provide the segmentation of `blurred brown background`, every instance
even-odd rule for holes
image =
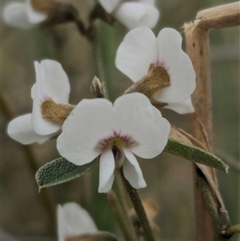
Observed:
[[[92,56],[92,47],[86,39],[78,33],[75,25],[69,24],[58,26],[53,29],[44,29],[37,27],[27,30],[13,29],[2,22],[1,55],[2,59],[1,80],[2,91],[17,115],[31,112],[32,105],[30,90],[35,81],[35,76],[33,62],[45,59],[53,59],[60,62],[68,75],[72,88],[70,102],[76,105],[82,98],[94,98],[89,90],[89,86],[95,74],[94,66],[96,61]],[[10,139],[6,134],[6,130],[9,118],[2,112],[1,120],[1,228],[6,235],[12,235],[2,240],[36,241],[57,240],[51,229],[54,225],[55,215],[48,212],[42,200],[45,190],[38,194],[38,188],[24,148],[22,145]],[[164,153],[154,160],[139,160],[148,186],[140,191],[141,197],[153,199],[159,206],[159,214],[156,220],[160,228],[159,240],[171,240],[186,241],[195,240],[194,213],[192,186],[192,164],[185,160]],[[210,32],[212,75],[214,145],[215,153],[226,161],[231,160],[237,161],[239,166],[239,48],[239,27],[233,27],[228,29],[214,30]],[[74,201],[81,203],[91,213],[100,229],[113,231],[115,226],[104,194],[97,194],[98,178],[98,168],[87,174],[83,177],[62,185],[47,189],[53,206],[59,203]],[[231,2],[232,1],[202,0],[158,0],[157,5],[161,12],[161,18],[154,30],[156,34],[164,27],[172,27],[181,32],[183,23],[193,20],[199,10]],[[110,91],[109,99],[114,100],[131,84],[130,80],[116,69],[114,63],[115,51],[128,30],[116,22],[113,28],[103,23],[98,22],[101,30],[102,46],[108,53],[103,53],[104,60],[107,70],[106,76],[113,81],[107,86]],[[240,172],[231,166],[228,175],[217,171],[222,195],[233,224],[240,223]],[[53,140],[41,145],[34,144],[33,149],[36,154],[38,167],[59,156]],[[169,110],[164,110],[163,115],[168,118],[171,123],[189,131],[189,115],[179,115]],[[95,1],[71,0],[73,4],[77,6],[82,16],[86,17]],[[10,1],[2,0],[2,7]],[[240,240],[238,235],[233,240]]]

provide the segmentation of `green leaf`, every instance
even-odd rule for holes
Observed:
[[[39,189],[56,185],[66,182],[79,177],[91,170],[97,163],[97,159],[87,164],[80,166],[75,165],[66,159],[62,157],[60,157],[42,166],[37,172],[35,176],[37,182],[39,186]]]
[[[198,163],[225,171],[225,173],[227,173],[229,167],[220,159],[211,153],[208,152],[200,148],[190,144],[188,144],[182,141],[177,140],[173,138],[169,138],[166,146],[164,150],[165,151],[175,155],[197,163]]]

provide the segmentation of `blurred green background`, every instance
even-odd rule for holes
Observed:
[[[93,56],[93,50],[91,44],[82,36],[78,32],[74,24],[67,24],[48,29],[37,27],[27,30],[13,29],[2,22],[1,54],[2,60],[1,77],[2,91],[17,115],[31,112],[32,105],[30,90],[35,81],[35,76],[33,62],[45,59],[54,59],[61,63],[69,78],[72,87],[70,103],[77,104],[82,98],[94,98],[89,89],[91,81],[96,74],[95,70],[96,60]],[[44,241],[57,240],[50,228],[56,218],[54,214],[49,215],[42,201],[43,192],[39,193],[34,174],[28,164],[28,158],[22,145],[10,139],[6,134],[6,130],[9,119],[3,112],[1,116],[1,159],[1,229],[15,238],[9,237],[5,240]],[[164,153],[152,160],[139,160],[144,175],[148,186],[140,192],[141,197],[154,200],[160,208],[156,221],[160,229],[159,240],[168,241],[172,240],[185,241],[195,240],[194,213],[192,171],[192,164],[185,160]],[[228,163],[228,160],[237,162],[239,167],[239,83],[240,79],[239,64],[239,26],[227,29],[213,30],[210,33],[212,79],[214,147],[215,153]],[[91,213],[100,229],[113,231],[116,227],[106,200],[106,195],[97,193],[98,179],[98,167],[93,171],[80,178],[65,184],[48,189],[52,205],[73,201],[80,203]],[[128,30],[116,22],[113,27],[98,21],[99,32],[106,80],[112,80],[106,83],[110,100],[114,100],[123,93],[126,88],[131,85],[131,81],[116,69],[114,62],[116,50]],[[161,18],[153,31],[157,34],[163,27],[171,27],[181,32],[183,24],[193,20],[199,10],[231,2],[232,1],[203,0],[158,0],[157,5],[161,12]],[[240,179],[239,170],[230,166],[228,175],[217,171],[221,193],[233,225],[240,222]],[[54,140],[41,145],[34,144],[33,148],[36,153],[39,167],[58,156]],[[189,115],[179,115],[169,110],[162,110],[163,115],[173,124],[189,131]],[[86,18],[95,1],[70,0],[79,10],[81,15]],[[2,7],[10,1],[2,0]],[[237,241],[240,237],[236,235],[232,240]]]

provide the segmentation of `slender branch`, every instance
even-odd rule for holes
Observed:
[[[143,206],[140,198],[136,189],[133,188],[129,183],[124,176],[122,168],[120,168],[120,174],[123,181],[125,187],[127,191],[132,202],[134,208],[138,217],[144,233],[145,239],[147,241],[154,241],[155,239],[148,220]]]
[[[240,224],[238,224],[236,225],[230,226],[223,234],[231,236],[235,234],[240,233]]]
[[[193,136],[198,140],[205,146],[210,148],[212,141],[212,122],[211,99],[211,91],[210,70],[209,57],[208,34],[208,30],[196,28],[194,23],[184,24],[187,48],[187,52],[192,60],[193,64],[196,74],[196,82],[197,86],[192,98],[193,104],[195,108],[195,112],[192,116],[192,128]],[[204,201],[201,190],[198,184],[198,168],[199,167],[195,166],[193,175],[195,184],[194,186],[194,190],[195,210],[196,216],[195,220],[196,224],[196,236],[198,241],[213,240],[215,236],[211,218],[206,207],[205,201]],[[208,168],[214,180],[216,180],[216,176],[214,168]]]
[[[108,201],[113,212],[116,218],[123,233],[124,237],[126,241],[135,241],[137,240],[134,232],[131,226],[130,224],[129,226],[129,222],[126,218],[126,216],[124,213],[116,196],[114,192],[112,191],[111,191],[107,193],[107,195]]]
[[[227,4],[212,8],[201,11],[197,14],[195,22],[196,26],[199,27],[207,29],[212,29],[230,27],[236,26],[240,25],[240,2],[236,2],[228,4]]]
[[[55,229],[55,208],[52,202],[51,196],[49,190],[44,190],[42,191],[40,196],[42,200],[42,202],[50,217],[50,229],[51,233],[54,233]],[[37,159],[33,146],[29,145],[22,145],[22,147],[24,151],[26,156],[27,164],[30,168],[30,169],[34,176],[39,167],[38,164]],[[1,108],[6,117],[10,120],[14,118],[16,116],[14,111],[10,103],[5,95],[1,89],[0,94],[0,102]]]

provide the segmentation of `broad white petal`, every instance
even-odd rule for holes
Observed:
[[[29,20],[29,22],[33,24],[37,24],[42,22],[47,19],[47,14],[42,12],[37,12],[39,11],[34,10],[31,4],[31,0],[27,0],[27,13]]]
[[[103,151],[99,147],[99,141],[112,135],[114,129],[115,123],[112,104],[111,102],[105,99],[92,99],[90,100],[84,99],[77,105],[68,117],[64,123],[62,127],[62,134],[58,137],[57,142],[57,147],[60,154],[70,161],[77,165],[83,165],[90,162],[95,158]]]
[[[148,5],[155,6],[155,0],[138,0],[138,2],[143,3]]]
[[[183,102],[170,104],[164,107],[164,108],[173,110],[174,111],[180,114],[185,114],[192,113],[194,112],[194,108],[191,100],[191,97],[186,100],[184,101]]]
[[[71,202],[72,203],[68,203],[64,204],[61,208],[58,208],[58,230],[58,235],[62,237],[70,235],[78,235],[86,233],[93,233],[97,232],[97,228],[93,220],[87,211],[80,206],[75,203]],[[59,220],[59,218],[63,219],[64,220]],[[61,228],[63,228],[63,230],[59,230]],[[63,240],[58,240],[61,241]]]
[[[14,2],[6,5],[3,10],[3,20],[10,26],[22,29],[28,29],[32,27],[33,26],[29,19],[27,15],[27,5],[26,3]]]
[[[40,144],[41,144],[48,140],[52,137],[52,135],[48,135],[42,136],[44,135],[39,135],[34,131],[31,120],[31,114],[25,114],[27,115],[20,116],[14,119],[10,122],[8,126],[7,131],[10,137],[19,142],[26,145],[29,144],[31,144],[37,142]]]
[[[133,81],[135,82],[139,80],[148,73],[148,70],[151,63],[156,63],[157,59],[157,50],[156,39],[153,33],[150,29],[144,27],[140,27],[132,30],[126,35],[123,41],[120,45],[117,51],[116,60],[116,67],[126,75]]]
[[[108,149],[101,154],[99,163],[100,167],[99,178],[99,183],[98,192],[100,193],[104,193],[108,192],[111,188],[114,180],[114,176],[115,164],[114,156],[111,150],[109,149]]]
[[[62,67],[58,62],[50,60],[45,60],[40,63],[35,62],[36,82],[32,88],[31,95],[33,99],[33,112],[32,120],[34,129],[38,134],[45,135],[53,133],[61,129],[61,125],[48,120],[42,118],[41,107],[43,101],[49,98],[53,99],[57,103],[68,103],[68,100],[70,91],[70,87],[69,83],[68,78]]]
[[[164,148],[166,144],[168,139],[168,135],[170,131],[170,125],[168,121],[162,117],[160,112],[156,108],[152,106],[149,100],[145,95],[138,93],[134,93],[130,94],[127,94],[120,97],[116,100],[114,104],[114,108],[118,130],[123,137],[125,135],[130,137],[138,143],[125,148],[130,149],[133,153],[141,157],[146,158],[152,158],[156,156],[161,153]]]
[[[133,2],[127,2],[122,4],[117,9],[114,14],[117,20],[127,27],[129,29],[134,29],[134,28],[142,26],[143,27],[147,27],[151,29],[155,26],[159,18],[159,11],[153,6],[141,3]]]
[[[162,89],[153,95],[153,98],[161,102],[170,103],[168,104],[177,103],[183,101],[190,97],[194,90],[196,86],[195,79],[195,74],[190,58],[185,54],[181,48],[182,38],[180,34],[176,30],[168,28],[164,28],[159,34],[157,38],[158,50],[158,64],[166,68],[167,71],[170,76],[170,86]]]
[[[32,96],[35,98],[40,98],[43,96],[52,98],[56,103],[68,103],[69,96],[70,92],[70,86],[68,78],[65,72],[62,67],[58,62],[51,60],[43,60],[40,64],[37,62],[35,62],[36,80],[37,87],[34,91],[35,95]]]
[[[35,132],[40,135],[49,135],[54,133],[60,130],[62,125],[43,118],[42,115],[41,111],[41,107],[42,101],[38,99],[36,99],[34,100],[33,101],[32,120],[32,124]]]
[[[112,13],[117,7],[120,3],[122,1],[120,0],[99,0],[99,1],[102,6],[108,13]]]
[[[123,149],[126,159],[123,165],[123,172],[125,177],[133,187],[137,189],[146,187],[146,183],[143,177],[142,171],[140,167],[138,162],[132,152],[126,149]]]

